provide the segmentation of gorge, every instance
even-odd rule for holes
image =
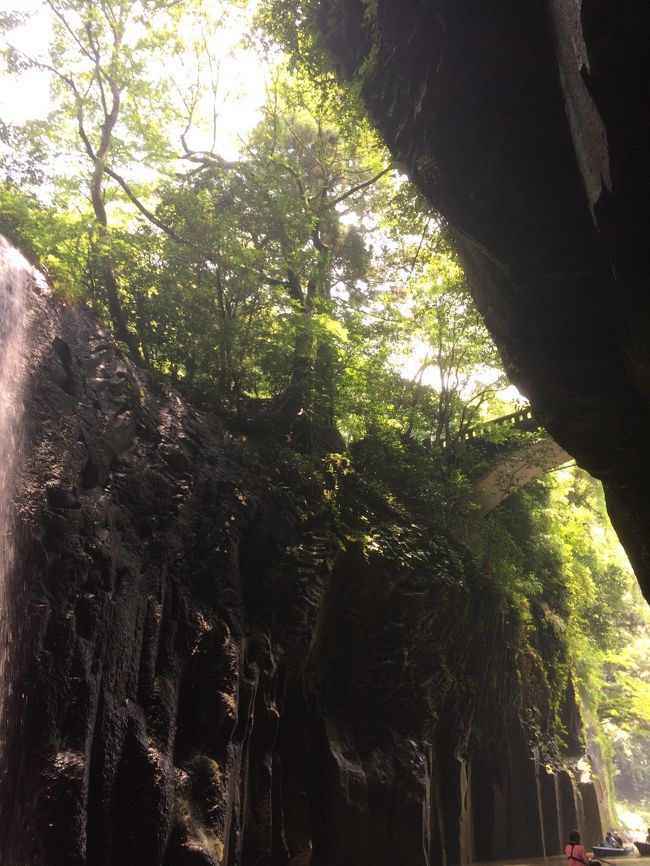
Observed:
[[[355,235],[317,220],[307,206],[304,237],[274,289],[288,293],[289,301],[273,299],[275,320],[259,338],[261,355],[273,369],[292,356],[273,396],[241,395],[233,385],[221,407],[198,390],[181,393],[184,362],[165,356],[165,376],[155,364],[167,298],[127,263],[128,236],[116,234],[115,271],[136,287],[122,293],[133,345],[115,341],[90,247],[86,305],[49,289],[6,241],[0,244],[0,866],[447,866],[560,853],[572,826],[594,841],[613,820],[608,760],[594,735],[588,694],[580,691],[567,627],[579,588],[568,588],[566,566],[543,537],[543,518],[532,516],[526,495],[547,505],[544,491],[512,497],[484,519],[472,502],[463,462],[406,435],[396,444],[371,428],[348,446],[322,410],[296,391],[310,351],[316,372],[334,366],[324,335],[335,329],[323,312],[309,344],[303,324],[337,294],[316,285],[338,238],[354,249]],[[610,513],[647,597],[647,198],[650,191],[646,149],[650,15],[640,3],[511,2],[494,7],[471,0],[282,3],[282,12],[315,26],[340,73],[355,81],[394,157],[448,222],[479,306],[513,379],[561,448],[604,483]],[[207,159],[197,185],[164,202],[155,219],[178,237],[199,205],[194,242],[216,214],[230,228],[232,201],[247,194],[260,165],[212,187],[217,164]],[[164,248],[134,231],[153,273]],[[294,341],[265,356],[270,338],[288,320]],[[220,259],[208,259],[209,291],[224,294]],[[277,238],[254,226],[258,247],[272,247]],[[258,259],[244,258],[242,271],[264,278]],[[208,319],[208,295],[197,295],[198,319]],[[5,223],[21,238],[21,227],[6,205]],[[321,163],[315,200],[329,191]],[[183,288],[197,270],[194,261],[178,280]],[[230,376],[232,358],[213,350]]]
[[[570,824],[595,837],[609,814],[606,793],[598,779],[583,783],[568,769],[548,770],[561,757],[552,744],[554,711],[533,659],[522,680],[517,668],[529,650],[511,651],[523,637],[467,548],[386,499],[354,470],[338,466],[335,503],[322,493],[322,477],[297,456],[232,436],[217,420],[198,413],[167,387],[155,389],[84,312],[63,307],[33,286],[25,290],[31,314],[24,448],[17,505],[16,568],[9,604],[10,619],[22,621],[20,647],[10,643],[12,680],[3,730],[7,735],[1,830],[3,864],[44,864],[325,863],[450,863],[557,852]],[[559,709],[573,761],[585,747],[575,694],[569,681]],[[358,521],[379,544],[353,540]]]

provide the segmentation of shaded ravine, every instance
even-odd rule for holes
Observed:
[[[359,468],[336,463],[326,472],[285,447],[236,435],[162,385],[154,386],[85,311],[30,290],[30,337],[26,360],[24,443],[17,494],[14,616],[26,627],[10,645],[9,783],[0,789],[0,865],[5,866],[390,866],[426,866],[559,851],[562,834],[558,814],[587,831],[585,802],[607,805],[594,784],[583,792],[559,758],[554,775],[532,758],[531,741],[541,733],[521,720],[522,686],[512,645],[519,639],[513,610],[506,617],[498,593],[472,558],[428,518],[394,506]],[[568,690],[561,709],[569,756],[581,755],[579,708]],[[540,705],[540,727],[549,713]]]

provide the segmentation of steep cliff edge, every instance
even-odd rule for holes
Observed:
[[[647,492],[650,478],[647,444],[649,416],[647,250],[650,243],[650,155],[647,114],[650,74],[650,12],[642,1],[611,5],[594,0],[546,0],[542,3],[503,2],[496,6],[468,0],[419,0],[363,2],[359,0],[324,0],[318,12],[323,37],[349,77],[360,79],[364,99],[394,154],[436,208],[447,218],[461,250],[476,300],[500,348],[511,378],[530,400],[555,440],[605,483],[611,515],[646,594],[650,597],[650,561],[647,543],[650,520]]]
[[[359,452],[356,467],[338,457],[316,465],[285,447],[245,441],[133,368],[83,311],[59,306],[43,291],[31,292],[30,345],[17,531],[17,574],[11,586],[11,686],[0,816],[1,866],[252,866],[377,866],[441,864],[558,852],[562,832],[558,815],[584,822],[583,798],[571,773],[545,771],[553,752],[532,760],[554,732],[546,723],[548,696],[514,654],[518,625],[465,547],[439,530],[439,515],[413,513],[362,476],[373,455]],[[569,757],[583,751],[572,692],[567,692],[562,722],[574,735],[567,743]]]

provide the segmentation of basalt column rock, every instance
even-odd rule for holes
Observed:
[[[560,838],[565,844],[571,829],[579,829],[579,813],[577,803],[576,788],[575,781],[572,775],[565,771],[561,771],[555,775],[557,798],[558,820]]]
[[[498,858],[499,840],[506,839],[508,832],[508,805],[505,798],[499,768],[483,756],[476,756],[473,762],[473,780],[477,794],[474,808],[475,822],[475,843],[478,860],[492,860]]]
[[[319,616],[308,672],[321,723],[311,759],[311,786],[313,806],[319,817],[315,830],[313,864],[390,866],[399,860],[413,866],[425,866],[428,862],[432,821],[430,788],[434,784],[430,745],[425,736],[441,675],[432,661],[436,641],[446,628],[435,603],[437,591],[425,575],[392,570],[380,554],[367,558],[359,545],[350,549],[335,570]],[[449,811],[459,827],[459,811],[450,806]]]
[[[443,762],[439,754],[438,745],[438,739],[434,738],[430,752],[429,812],[429,821],[426,829],[428,848],[431,863],[438,864],[445,866],[451,862],[448,849],[448,832],[445,820],[445,807],[451,797],[455,797],[456,793],[455,787],[449,777],[443,774]]]
[[[341,538],[322,490],[322,478],[299,472],[295,455],[263,467],[255,448],[233,438],[214,419],[197,413],[173,391],[153,387],[85,313],[34,293],[25,437],[18,516],[16,620],[25,623],[11,696],[22,727],[11,732],[9,781],[0,794],[0,864],[42,866],[343,866],[427,866],[430,847],[433,719],[450,680],[443,654],[463,633],[462,620],[448,611],[462,609],[467,592],[459,562],[441,539],[439,556],[420,564]],[[439,783],[449,826],[459,828],[460,808]],[[402,517],[388,508],[387,531]]]
[[[24,670],[14,693],[23,696],[23,727],[13,747],[19,757],[3,793],[0,856],[3,864],[162,864],[166,851],[176,850],[179,864],[192,850],[203,852],[203,863],[215,862],[223,842],[225,815],[219,811],[236,762],[227,750],[238,720],[242,657],[242,607],[236,561],[244,510],[226,467],[222,432],[214,423],[199,417],[173,395],[155,395],[122,358],[112,341],[87,316],[36,297],[32,336],[18,541],[22,596],[13,600],[30,626],[23,634]]]
[[[446,717],[437,729],[434,744],[436,759],[435,793],[439,818],[440,836],[440,848],[432,850],[433,862],[448,864],[461,863],[461,844],[460,817],[463,806],[461,793],[460,765],[457,755],[460,746],[459,733],[462,738],[462,729],[453,725],[453,717]],[[435,855],[439,852],[439,862]]]
[[[604,830],[602,820],[597,789],[595,783],[591,781],[579,784],[579,791],[583,805],[584,822],[583,827],[584,838],[586,847],[589,848],[598,840],[602,839]]]
[[[503,737],[500,744],[489,757],[480,753],[474,758],[475,774],[472,792],[478,859],[506,859],[509,851],[517,850],[523,858],[544,856],[535,762],[525,735],[513,725]]]
[[[296,541],[319,563],[318,575],[303,573],[310,592],[304,598],[294,564],[289,577],[294,599],[278,632],[285,637],[300,624],[301,634],[311,635],[320,591],[329,577],[328,565],[340,544],[334,532],[324,532],[319,548],[299,530],[296,512],[273,503],[271,492],[240,454],[241,446],[215,420],[195,412],[174,392],[155,387],[125,360],[111,338],[82,311],[59,306],[43,294],[34,291],[20,494],[16,524],[19,593],[12,600],[16,622],[22,623],[20,641],[12,644],[12,713],[21,723],[10,730],[10,760],[0,797],[0,863],[4,866],[185,866],[269,862],[274,832],[281,832],[273,767],[283,754],[277,747],[281,648],[271,643],[274,607],[261,619],[257,608],[271,591],[271,568]]]
[[[263,866],[364,866],[426,866],[429,847],[432,721],[447,679],[441,653],[459,626],[445,611],[462,606],[464,577],[441,542],[440,557],[417,569],[341,538],[322,492],[322,479],[298,473],[295,455],[263,467],[254,448],[228,434],[215,419],[197,413],[173,391],[153,387],[85,313],[34,293],[24,453],[17,518],[18,595],[12,599],[16,620],[23,623],[11,696],[20,726],[10,731],[11,765],[0,795],[0,863],[4,866]]]
[[[534,747],[543,736],[544,708],[523,699],[528,672],[517,670],[515,611],[505,616],[501,594],[466,547],[441,532],[433,519],[398,503],[349,464],[332,457],[323,466],[273,442],[237,436],[131,365],[89,314],[34,291],[31,308],[24,442],[16,516],[16,570],[9,622],[21,625],[8,649],[11,681],[5,684],[13,722],[7,729],[9,759],[0,793],[0,866],[406,866],[446,866],[486,855],[510,857],[542,853]],[[567,695],[567,717],[575,719],[575,699]],[[532,724],[519,718],[524,705]]]
[[[540,766],[538,770],[539,789],[544,836],[544,847],[546,856],[554,856],[563,853],[565,840],[561,837],[558,818],[558,807],[556,795],[555,774]]]

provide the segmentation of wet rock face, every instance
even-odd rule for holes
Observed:
[[[15,600],[22,668],[12,714],[20,726],[11,745],[2,814],[2,863],[85,864],[159,864],[171,856],[174,863],[221,863],[226,833],[226,789],[241,757],[231,742],[241,742],[246,732],[247,695],[239,696],[246,654],[239,549],[257,505],[246,499],[241,473],[227,457],[223,433],[214,422],[195,414],[173,394],[154,395],[145,381],[125,363],[112,341],[82,314],[36,299],[20,522],[19,556],[22,578]]]
[[[240,669],[243,657],[242,594],[237,560],[242,536],[255,508],[237,487],[240,476],[227,459],[223,434],[216,424],[195,414],[174,395],[156,395],[124,360],[110,339],[81,314],[42,301],[35,317],[20,521],[19,559],[23,580],[15,602],[24,662],[14,713],[23,723],[9,756],[8,783],[14,793],[12,808],[4,808],[3,863],[161,864],[168,851],[188,862],[217,863],[224,844],[224,790],[233,761],[224,751],[237,724]]]
[[[362,74],[365,101],[393,152],[432,203],[446,217],[457,240],[476,300],[499,346],[512,379],[527,396],[555,439],[606,485],[610,511],[646,593],[650,596],[650,560],[646,543],[650,522],[647,494],[650,470],[645,442],[650,421],[648,339],[650,328],[646,251],[650,243],[650,153],[646,113],[650,75],[650,12],[643,0],[613,5],[594,0],[554,0],[533,4],[508,0],[495,6],[471,0],[446,0],[362,3],[357,0],[321,3],[321,26],[326,41],[350,76]]]
[[[423,733],[435,694],[434,682],[420,691],[403,683],[404,634],[416,629],[408,647],[423,660],[414,668],[424,680],[425,658],[440,626],[437,587],[429,586],[425,604],[421,585],[377,562],[370,565],[355,546],[346,550],[324,505],[320,483],[281,474],[291,471],[281,462],[267,470],[214,420],[197,414],[173,392],[156,391],[87,316],[34,293],[24,451],[18,521],[18,575],[13,588],[13,680],[0,800],[0,863],[4,866],[210,866],[217,864],[389,864],[412,838],[411,864],[424,863],[423,817],[427,814],[430,747]],[[287,490],[300,493],[301,514]]]

